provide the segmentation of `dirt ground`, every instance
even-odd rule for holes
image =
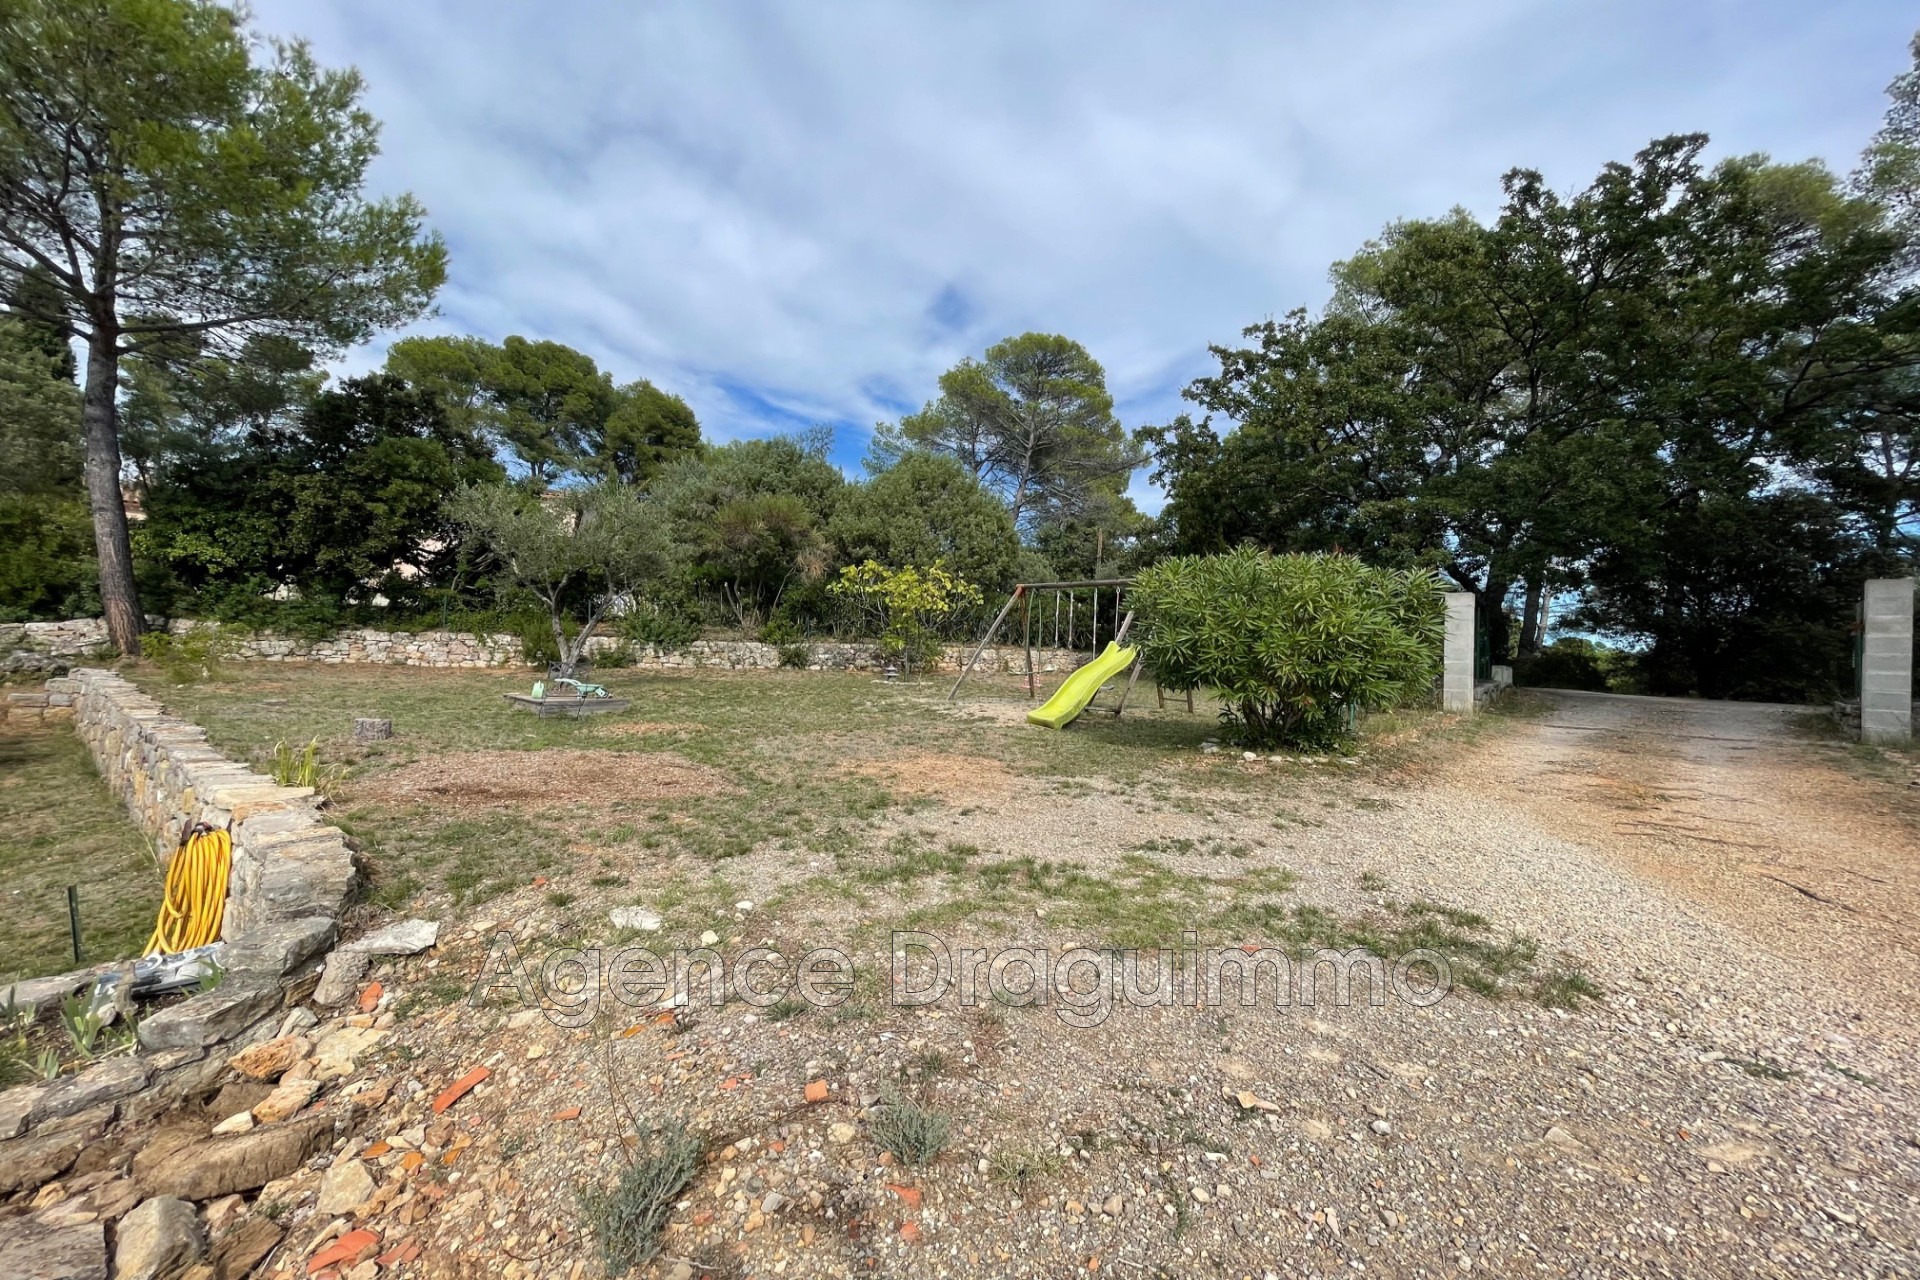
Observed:
[[[728,867],[743,894],[709,944],[731,959],[760,944],[791,957],[832,937],[856,964],[855,999],[843,1008],[694,1004],[672,1017],[601,995],[586,1026],[559,1027],[496,986],[486,1007],[417,1008],[408,993],[471,984],[504,933],[532,971],[558,931],[575,945],[647,942],[647,934],[610,935],[590,899],[554,909],[533,888],[488,903],[431,957],[386,968],[384,1006],[404,1011],[384,1055],[366,1067],[395,1087],[361,1140],[379,1180],[407,1180],[435,1092],[481,1064],[493,1075],[456,1108],[458,1170],[438,1173],[431,1214],[359,1217],[388,1246],[411,1240],[425,1275],[580,1277],[598,1271],[576,1188],[618,1177],[634,1127],[676,1118],[707,1138],[706,1156],[671,1210],[647,1276],[1507,1276],[1902,1276],[1920,1273],[1920,1076],[1913,1063],[1918,792],[1905,774],[1792,732],[1799,710],[1554,694],[1540,711],[1392,770],[1324,768],[1273,794],[1235,752],[1183,765],[1177,805],[1157,774],[1127,786],[1017,777],[922,755],[898,769],[995,777],[995,787],[926,788],[896,831],[1077,863],[1095,880],[1127,874],[1123,851],[1150,841],[1177,875],[1291,875],[1296,897],[1330,913],[1415,897],[1478,913],[1576,965],[1601,995],[1566,1008],[1454,991],[1438,1002],[1120,1005],[1092,1027],[1007,999],[907,1007],[889,1000],[885,927],[960,882],[942,864],[834,894],[832,869],[816,862],[812,892],[792,892],[792,855],[760,850]],[[916,1101],[951,1120],[943,1150],[924,1164],[903,1164],[876,1140],[895,1100]],[[1037,902],[1030,917],[957,925],[951,939],[1061,949],[1093,939]],[[294,1210],[288,1268],[345,1224]]]
[[[500,713],[483,677],[297,673],[270,704],[248,680],[181,694],[236,756],[346,725],[367,704],[404,726],[389,751],[356,756],[335,797],[379,887],[355,926],[403,911],[443,922],[437,949],[379,965],[362,994],[303,1033],[335,1148],[251,1195],[202,1208],[216,1238],[265,1240],[264,1277],[590,1279],[606,1272],[582,1197],[644,1167],[651,1129],[681,1124],[702,1143],[689,1177],[659,1201],[658,1253],[633,1269],[648,1280],[766,1277],[1907,1276],[1920,1271],[1920,1069],[1915,1068],[1920,800],[1911,760],[1809,735],[1804,709],[1544,693],[1466,726],[1425,712],[1386,721],[1356,756],[1268,757],[1201,748],[1211,716],[1154,707],[1052,733],[1022,724],[1026,699],[998,688],[950,705],[945,688],[783,673],[635,678],[633,722],[577,726]],[[129,1184],[104,1167],[8,1210],[83,1221]],[[1370,948],[1382,968],[1304,964],[1243,989],[1239,969],[1326,946]],[[643,946],[667,960],[659,989],[621,993],[614,958]],[[815,953],[846,963],[849,987],[797,998],[792,974]],[[956,964],[940,999],[912,1001],[939,952]],[[1436,1001],[1429,968],[1389,964],[1421,953],[1444,961],[1452,983]],[[912,967],[891,966],[895,930],[925,934]],[[172,1121],[200,1135],[222,1118],[218,1104]],[[736,980],[727,1000],[709,996],[710,961]],[[1089,1002],[1096,972],[1132,997]],[[919,1124],[924,1150],[889,1128]]]

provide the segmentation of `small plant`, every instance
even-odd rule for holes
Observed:
[[[63,1067],[61,1056],[56,1048],[50,1046],[40,1050],[34,1061],[35,1071],[39,1078],[46,1081],[57,1079],[61,1074]]]
[[[0,1089],[23,1083],[32,1078],[35,1068],[27,1034],[38,1014],[34,1004],[17,1002],[16,988],[9,987],[4,1002],[0,1002]]]
[[[205,993],[217,990],[224,982],[228,975],[228,969],[217,960],[209,958],[198,961],[201,974],[196,988],[199,993]]]
[[[1001,1148],[989,1160],[989,1175],[994,1181],[1021,1187],[1033,1179],[1049,1179],[1059,1171],[1063,1164],[1063,1158],[1050,1148]]]
[[[234,645],[217,626],[196,624],[178,635],[163,631],[146,633],[141,636],[142,658],[158,666],[170,684],[184,685],[218,677],[221,659],[231,655]]]
[[[983,598],[979,588],[947,570],[938,562],[927,568],[892,569],[870,559],[859,565],[846,566],[828,591],[853,603],[870,621],[879,623],[880,650],[887,659],[898,659],[910,673],[916,663],[924,666],[938,656],[940,648],[937,626],[967,608],[979,605]]]
[[[762,1016],[769,1022],[782,1022],[805,1013],[813,1006],[809,1002],[796,996],[789,995],[783,997],[765,1009]]]
[[[318,741],[316,736],[303,748],[293,748],[283,741],[275,743],[269,773],[278,785],[289,787],[314,787],[319,773],[318,756]]]
[[[905,1164],[914,1165],[924,1163],[943,1149],[950,1133],[951,1121],[947,1115],[911,1101],[896,1098],[880,1108],[869,1125],[875,1142]]]
[[[582,1185],[578,1193],[582,1213],[609,1276],[621,1276],[653,1258],[658,1251],[657,1236],[671,1215],[674,1202],[693,1177],[701,1155],[702,1143],[676,1122],[643,1132],[628,1158],[628,1163],[612,1189]]]
[[[61,1015],[62,1025],[73,1047],[82,1058],[95,1057],[95,1048],[105,1023],[92,1007],[91,992],[69,996],[62,1002]]]

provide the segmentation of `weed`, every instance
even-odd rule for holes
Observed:
[[[875,1142],[905,1164],[914,1165],[925,1163],[945,1147],[951,1127],[950,1118],[945,1114],[908,1100],[895,1098],[880,1108],[869,1124]]]
[[[703,1145],[677,1122],[643,1131],[614,1187],[581,1186],[578,1193],[582,1214],[598,1249],[604,1269],[609,1276],[621,1276],[653,1258],[658,1251],[657,1236],[670,1217],[675,1200],[694,1177]]]
[[[216,959],[208,958],[198,962],[201,974],[197,984],[197,992],[204,993],[215,991],[223,985],[228,975],[228,969]]]
[[[1577,1008],[1581,1000],[1604,1001],[1604,993],[1596,984],[1578,972],[1556,969],[1535,980],[1530,993],[1534,1001],[1547,1008]]]
[[[1787,1081],[1797,1078],[1800,1073],[1769,1059],[1762,1057],[1747,1059],[1729,1055],[1725,1060],[1750,1077],[1775,1081]]]
[[[61,1009],[61,1022],[71,1044],[82,1059],[95,1057],[95,1048],[104,1024],[101,1017],[91,1009],[91,992],[74,994],[63,1001]]]
[[[989,1176],[996,1182],[1023,1187],[1032,1179],[1051,1179],[1063,1167],[1064,1161],[1056,1151],[1048,1148],[1001,1148],[989,1158]]]
[[[809,1002],[797,996],[784,996],[764,1009],[761,1016],[769,1022],[778,1023],[806,1013],[812,1006]]]
[[[294,748],[284,741],[275,742],[269,766],[270,774],[278,785],[289,787],[300,787],[324,790],[337,780],[340,770],[336,767],[321,768],[318,757],[319,746],[317,737],[309,740],[304,748]]]

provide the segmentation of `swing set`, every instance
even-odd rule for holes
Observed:
[[[1016,584],[1010,597],[985,631],[949,693],[951,702],[1018,604],[1025,662],[1024,686],[1029,700],[1036,698],[1036,638],[1044,645],[1051,625],[1052,648],[1076,649],[1084,631],[1079,609],[1079,593],[1091,594],[1084,627],[1095,661],[1099,661],[1103,610],[1101,596],[1103,591],[1112,593],[1107,609],[1115,620],[1110,633],[1111,646],[1123,646],[1134,619],[1133,609],[1124,607],[1124,597],[1132,579],[1117,578]],[[1129,667],[1126,683],[1113,707],[1099,709],[1118,718],[1124,710],[1141,670],[1141,660],[1137,655]],[[1043,609],[1034,609],[1035,597],[1044,592],[1052,595],[1053,613],[1050,625]],[[1155,687],[1161,706],[1165,705],[1164,692]],[[1192,693],[1187,694],[1188,711],[1193,709]]]

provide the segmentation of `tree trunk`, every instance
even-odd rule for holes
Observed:
[[[137,656],[145,624],[134,577],[127,518],[120,487],[121,457],[117,432],[117,335],[97,327],[89,341],[82,419],[85,448],[85,477],[92,518],[103,611],[111,642],[124,655]]]
[[[1490,581],[1484,591],[1479,592],[1475,610],[1483,617],[1491,662],[1504,664],[1508,660],[1509,624],[1503,607],[1512,584],[1506,582]]]
[[[1543,594],[1543,585],[1538,578],[1530,578],[1527,584],[1517,651],[1518,656],[1525,657],[1537,653],[1541,646],[1541,620],[1540,616]]]

